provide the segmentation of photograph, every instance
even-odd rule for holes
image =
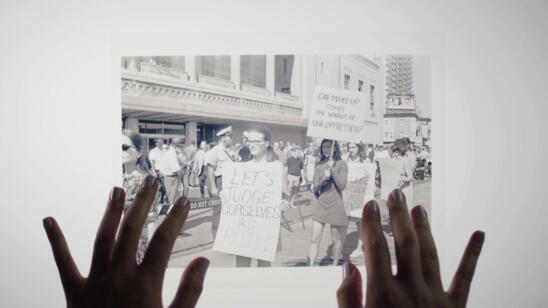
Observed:
[[[429,55],[298,55],[232,55],[131,56],[121,58],[121,97],[122,137],[123,188],[126,192],[126,209],[131,203],[143,179],[150,174],[158,179],[159,188],[142,232],[136,261],[141,262],[151,237],[177,199],[185,195],[191,202],[190,212],[171,253],[169,267],[185,267],[197,256],[206,256],[214,267],[276,267],[339,266],[348,261],[360,265],[364,262],[360,223],[364,206],[371,199],[379,204],[382,226],[394,261],[395,253],[386,200],[392,190],[398,188],[404,191],[408,205],[421,204],[430,214],[432,173],[430,59]]]

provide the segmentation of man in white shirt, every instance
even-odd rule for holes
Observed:
[[[164,185],[166,189],[166,193],[170,204],[174,203],[179,197],[179,190],[181,175],[181,169],[180,157],[178,157],[177,152],[175,146],[171,145],[163,153],[160,166],[158,166],[159,174],[163,177]]]
[[[151,163],[151,167],[153,175],[156,176],[157,172],[162,162],[162,158],[164,153],[163,146],[163,140],[161,139],[156,139],[155,142],[155,148],[152,149],[149,153],[149,159]]]

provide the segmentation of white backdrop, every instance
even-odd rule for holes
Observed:
[[[0,152],[3,179],[0,186],[2,199],[0,300],[3,307],[57,307],[65,305],[62,290],[41,221],[47,215],[55,216],[65,232],[75,260],[85,274],[89,267],[94,236],[119,162],[112,149],[120,143],[112,130],[118,131],[119,109],[114,100],[117,87],[112,60],[117,49],[144,40],[164,42],[189,31],[205,39],[197,46],[187,46],[184,41],[171,42],[173,48],[194,51],[236,48],[254,51],[328,53],[388,52],[433,53],[432,103],[435,160],[433,220],[441,256],[444,282],[448,284],[469,235],[476,229],[486,230],[486,241],[470,296],[470,307],[545,307],[548,266],[544,259],[548,249],[545,241],[548,193],[543,182],[547,167],[543,164],[548,150],[544,118],[548,111],[546,101],[548,38],[547,6],[543,1],[499,2],[494,6],[473,1],[444,5],[440,2],[354,3],[341,4],[334,1],[261,1],[153,2],[135,1],[119,4],[102,1],[79,3],[56,1],[3,1],[0,5]],[[210,272],[200,304],[204,307],[244,307],[260,305],[264,307],[333,307],[341,275],[338,269],[324,268],[318,271],[307,269],[286,269],[277,271],[245,270],[236,277],[230,268]],[[181,270],[170,270],[166,278],[165,296],[170,299]],[[297,39],[304,36],[316,44]],[[150,52],[159,46],[149,43]],[[239,33],[226,36],[219,32]]]

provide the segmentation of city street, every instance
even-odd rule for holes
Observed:
[[[212,251],[213,239],[211,228],[211,208],[206,209],[192,210],[189,215],[184,227],[175,244],[169,264],[170,267],[184,267],[192,259],[199,256],[206,256],[211,262],[211,266],[218,267],[235,267],[235,259],[233,255]],[[302,266],[306,265],[311,235],[312,218],[315,198],[311,191],[299,194],[296,208],[291,208],[284,213],[285,220],[281,229],[282,250],[277,255],[273,266]],[[431,179],[423,181],[416,181],[414,188],[415,203],[423,205],[429,214],[431,207]],[[330,230],[327,226],[323,233],[316,265],[332,265],[332,247]],[[387,237],[391,255],[394,263],[395,257],[393,239],[389,226],[388,211],[384,202],[380,201],[379,190],[377,190],[376,198],[380,205],[382,225]],[[342,262],[349,260],[349,255],[357,246],[358,235],[356,223],[351,222],[348,229],[348,234],[344,248]],[[199,191],[197,187],[192,187],[190,191],[191,199],[199,199]],[[354,264],[363,264],[363,256],[351,259]]]

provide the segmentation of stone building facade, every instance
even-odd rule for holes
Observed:
[[[369,143],[380,143],[382,139],[382,83],[379,64],[363,56],[312,56],[290,55],[224,55],[218,56],[139,57],[124,57],[121,62],[122,116],[124,128],[138,131],[152,143],[153,138],[169,139],[184,134],[189,142],[214,141],[216,132],[228,125],[232,125],[237,143],[241,141],[242,132],[252,124],[267,127],[272,133],[273,141],[283,140],[304,145],[306,141],[307,122],[314,85],[320,85],[368,92],[372,100],[363,140]]]

